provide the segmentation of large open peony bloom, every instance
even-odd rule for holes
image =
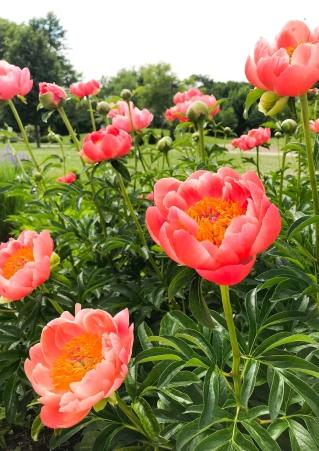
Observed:
[[[50,258],[53,252],[53,242],[48,231],[43,231],[39,234],[33,231],[26,230],[22,232],[17,239],[11,239],[6,243],[0,243],[0,295],[9,300],[14,301],[18,300],[29,294],[37,287],[47,280],[50,275]]]
[[[91,80],[87,82],[81,82],[73,83],[70,87],[70,92],[75,96],[81,98],[90,96],[98,94],[101,89],[101,84],[96,80]]]
[[[267,91],[271,91],[280,96],[298,96],[306,93],[319,79],[319,28],[313,33],[310,31],[306,24],[301,21],[290,21],[283,28],[275,40],[274,44],[270,44],[263,38],[258,41],[255,47],[254,54],[247,59],[245,69],[247,79],[254,86]]]
[[[103,399],[109,397],[120,387],[128,372],[128,364],[131,357],[133,341],[133,325],[129,326],[129,314],[127,309],[123,310],[114,317],[102,310],[89,308],[83,310],[78,303],[75,308],[75,315],[65,311],[57,318],[49,322],[42,331],[40,342],[30,348],[30,358],[26,360],[24,366],[25,372],[35,391],[40,396],[39,401],[43,406],[40,413],[41,421],[47,426],[53,428],[68,428],[81,421],[89,412],[93,406]]]
[[[11,100],[14,96],[24,96],[29,93],[33,86],[33,82],[30,78],[30,74],[29,69],[25,67],[22,69],[17,66],[9,64],[6,60],[0,60],[0,100],[5,101]]]
[[[244,151],[252,149],[270,142],[271,132],[270,128],[264,128],[260,127],[257,129],[253,129],[249,130],[248,134],[242,135],[238,138],[233,139],[231,143],[234,147]]]
[[[232,285],[238,283],[248,275],[255,261],[257,254],[265,250],[277,237],[281,228],[280,214],[276,206],[271,203],[265,194],[264,186],[258,176],[253,172],[247,172],[242,176],[231,168],[220,168],[216,174],[203,170],[196,171],[183,182],[172,178],[165,178],[158,181],[154,188],[154,206],[148,208],[146,214],[146,224],[151,236],[158,245],[162,247],[169,257],[178,263],[195,269],[203,278],[221,285]]]
[[[58,108],[63,101],[68,97],[64,89],[54,83],[40,82],[39,85],[39,100],[42,106],[46,109],[54,109]]]
[[[134,106],[133,102],[130,102],[130,106],[131,118],[130,117],[128,103],[124,101],[118,101],[114,108],[108,113],[108,118],[112,118],[112,125],[118,128],[127,132],[132,132],[133,128],[135,131],[147,128],[153,120],[153,115],[150,111],[145,108],[141,110]]]
[[[206,95],[202,93],[199,89],[195,88],[191,88],[185,92],[179,92],[174,96],[173,101],[175,105],[165,111],[164,116],[167,121],[172,121],[177,120],[181,122],[186,122],[189,120],[186,115],[187,111],[192,104],[197,101],[201,101],[207,105],[209,110],[209,118],[215,116],[220,110],[220,108],[215,97],[212,95]]]
[[[86,135],[83,141],[83,145],[80,154],[81,156],[86,162],[91,163],[112,159],[120,158],[128,154],[132,146],[132,140],[130,134],[111,125],[104,128]]]
[[[312,131],[314,133],[319,133],[319,118],[315,120],[310,120],[309,123],[309,127],[310,131]]]

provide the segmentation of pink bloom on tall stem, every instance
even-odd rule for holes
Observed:
[[[33,81],[30,77],[30,71],[26,67],[22,69],[17,66],[9,64],[6,60],[0,60],[0,100],[5,101],[11,100],[14,96],[24,96],[29,93],[33,85]]]
[[[254,172],[247,172],[242,176],[231,168],[220,168],[216,174],[203,170],[196,171],[183,182],[173,178],[165,178],[158,181],[154,188],[154,206],[148,208],[146,214],[146,224],[152,238],[166,253],[169,257],[178,263],[195,269],[203,278],[221,285],[232,285],[238,283],[248,275],[256,259],[256,255],[268,248],[277,237],[281,228],[281,221],[278,208],[270,202],[266,195],[262,182]]]
[[[78,97],[81,98],[90,96],[97,95],[101,89],[101,84],[96,80],[91,80],[87,82],[81,82],[73,83],[70,87],[70,91],[73,95]]]
[[[233,139],[231,143],[234,147],[244,151],[269,143],[271,135],[271,131],[270,128],[264,128],[260,127],[257,129],[250,129],[247,135],[242,135],[238,138]]]
[[[153,119],[153,115],[150,111],[145,108],[141,110],[134,106],[133,102],[130,102],[130,106],[131,118],[129,111],[128,103],[124,101],[118,101],[114,108],[108,113],[108,118],[112,118],[112,125],[122,130],[129,132],[140,130],[148,127]]]
[[[31,293],[36,288],[48,279],[50,275],[50,258],[53,252],[53,242],[48,231],[43,231],[39,234],[33,231],[26,230],[22,232],[17,239],[11,239],[6,243],[0,243],[0,296],[12,301],[17,301]]]
[[[30,358],[26,360],[24,366],[25,372],[35,391],[40,396],[39,401],[42,405],[40,416],[42,423],[51,428],[68,428],[81,421],[90,411],[92,407],[100,401],[110,396],[120,387],[128,372],[128,364],[131,357],[133,342],[133,325],[129,326],[129,313],[127,309],[123,310],[113,317],[105,311],[91,308],[81,309],[80,304],[76,304],[74,316],[65,310],[60,317],[49,322],[42,331],[40,342],[30,348]]]
[[[53,109],[58,108],[63,101],[68,97],[64,89],[54,83],[40,82],[39,85],[39,100],[43,107],[47,109]]]
[[[315,120],[310,120],[309,125],[309,129],[314,133],[319,133],[319,118]]]
[[[283,28],[277,37],[274,43],[270,44],[263,38],[258,41],[255,47],[253,55],[248,57],[245,68],[246,76],[249,82],[254,86],[263,90],[271,91],[280,96],[299,96],[305,94],[319,79],[319,37],[318,32],[312,33],[309,29],[306,24],[300,21],[290,21]]]
[[[207,105],[209,110],[209,117],[214,117],[220,110],[220,108],[215,97],[212,95],[206,95],[201,92],[198,88],[191,88],[185,92],[179,92],[174,96],[173,101],[175,105],[165,111],[164,116],[167,121],[172,121],[177,120],[181,122],[188,122],[187,111],[192,104],[197,101],[201,101]]]
[[[57,179],[58,182],[67,184],[71,184],[77,179],[77,175],[73,172],[69,172],[69,173],[62,176]]]
[[[128,154],[132,146],[132,137],[125,131],[119,129],[111,125],[98,131],[90,133],[85,136],[80,154],[81,156],[86,162],[91,163],[112,159],[120,158]]]

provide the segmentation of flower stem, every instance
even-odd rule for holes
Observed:
[[[201,122],[200,120],[198,125],[199,141],[199,155],[200,161],[204,164],[202,165],[206,165],[206,154],[205,150],[204,133],[204,128],[202,120]]]
[[[147,251],[150,263],[158,277],[163,281],[163,277],[161,272],[152,256],[149,252],[146,239],[142,228],[136,215],[133,207],[127,192],[122,176],[117,171],[116,173],[117,179],[124,202],[130,213],[132,219],[133,219],[140,241],[143,246]]]
[[[128,107],[128,113],[132,131],[133,136],[134,140],[135,154],[135,173],[137,169],[137,159],[139,159],[142,165],[145,172],[147,172],[147,171],[144,159],[141,152],[138,140],[138,138],[134,124],[132,114],[130,101],[128,99],[127,103]]]
[[[308,166],[309,178],[312,192],[313,206],[314,214],[317,215],[319,214],[319,200],[317,183],[315,165],[313,156],[313,152],[311,140],[311,136],[309,128],[309,111],[307,98],[307,94],[300,95],[301,113],[306,147]],[[316,240],[315,247],[317,260],[319,257],[319,224],[315,225]]]
[[[229,291],[229,287],[224,285],[220,285],[221,296],[224,312],[225,317],[228,329],[233,356],[232,371],[232,376],[234,384],[234,391],[236,403],[239,408],[240,406],[240,393],[241,389],[240,370],[240,360],[241,356],[239,347],[237,339],[236,331],[233,318],[232,309],[230,301]]]
[[[257,146],[256,149],[256,159],[257,173],[259,178],[261,178],[260,167],[260,161],[259,146]]]
[[[96,131],[96,126],[92,104],[91,100],[89,96],[87,96],[88,109],[89,111],[91,122],[93,132],[94,131]]]
[[[63,107],[61,106],[60,105],[57,109],[60,116],[65,125],[72,140],[78,151],[82,150],[81,149],[81,144],[77,137],[75,132],[67,116]]]

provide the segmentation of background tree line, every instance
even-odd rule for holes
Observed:
[[[131,89],[134,93],[134,101],[140,107],[145,107],[151,110],[154,115],[153,127],[163,127],[167,126],[163,116],[164,110],[172,105],[172,98],[176,92],[192,86],[198,87],[208,94],[214,94],[217,99],[225,99],[220,112],[216,119],[226,127],[230,127],[237,134],[241,134],[246,130],[262,123],[265,119],[256,109],[252,110],[248,120],[243,119],[243,106],[247,93],[250,88],[248,83],[235,81],[221,82],[216,81],[205,75],[194,74],[181,81],[173,72],[169,64],[160,63],[146,65],[136,69],[122,69],[114,76],[110,77],[106,76],[102,77],[103,88],[99,97],[106,98],[119,94],[123,88]],[[65,55],[66,45],[66,32],[61,25],[57,17],[52,13],[48,13],[47,17],[31,19],[27,24],[17,24],[0,18],[0,59],[4,59],[21,67],[29,67],[34,83],[33,91],[28,95],[27,104],[20,103],[19,107],[24,123],[30,125],[35,139],[39,145],[42,136],[46,134],[48,125],[42,119],[43,111],[37,111],[38,97],[38,83],[42,81],[52,82],[67,87],[73,82],[81,79],[81,75],[75,69]],[[86,107],[83,103],[72,100],[66,106],[68,114],[78,131],[85,132],[90,130],[90,122],[87,114]],[[4,105],[0,105],[0,128],[7,124],[16,127],[10,112]],[[56,114],[49,119],[50,126],[56,131],[62,134],[67,133]]]

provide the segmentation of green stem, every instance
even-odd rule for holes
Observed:
[[[285,169],[286,171],[286,157],[287,155],[286,150],[283,150],[283,152],[281,162],[280,180],[279,195],[279,206],[283,206],[282,205],[283,188]],[[285,143],[284,145],[285,147],[288,143],[290,138],[289,135],[286,135],[285,139]]]
[[[205,150],[204,133],[204,128],[203,123],[201,120],[198,125],[199,141],[199,158],[203,165],[206,165],[206,154]]]
[[[298,155],[298,164],[297,181],[297,200],[296,205],[297,209],[299,208],[301,197],[301,160],[301,153],[299,150]]]
[[[72,140],[78,151],[82,150],[81,149],[81,144],[77,137],[75,132],[67,116],[63,107],[61,106],[60,105],[57,109],[58,112],[67,129],[70,136]]]
[[[168,169],[170,170],[171,168],[169,158],[168,152],[166,152],[168,151],[164,152],[164,156],[167,164]]]
[[[65,155],[63,142],[61,138],[57,136],[57,138],[56,138],[59,145],[62,157],[63,166],[63,170],[65,176],[66,174],[66,159]]]
[[[55,310],[58,314],[62,314],[64,311],[64,310],[57,301],[53,300],[54,299],[47,298]]]
[[[41,174],[41,170],[39,165],[36,160],[30,143],[28,139],[27,134],[24,127],[18,112],[12,100],[9,100],[8,103],[21,133],[24,142],[32,160],[35,167],[38,171]]]
[[[107,237],[107,227],[105,219],[99,202],[97,198],[97,196],[94,185],[94,166],[93,169],[90,171],[90,175],[88,175],[92,192],[92,199],[94,203],[100,219],[101,228],[106,239]]]
[[[228,329],[233,356],[232,371],[232,376],[234,384],[234,391],[236,403],[240,409],[240,394],[241,390],[240,369],[240,360],[241,356],[239,347],[237,339],[236,331],[233,318],[232,309],[230,301],[229,291],[229,287],[224,285],[220,285],[221,296],[224,312],[225,317]]]
[[[313,155],[313,151],[311,141],[311,136],[309,128],[309,111],[307,98],[307,94],[303,94],[305,95],[300,96],[301,112],[306,147],[308,166],[309,178],[312,192],[313,206],[314,214],[317,215],[319,214],[319,200],[317,183],[315,165]],[[316,236],[316,240],[315,247],[317,260],[319,257],[319,224],[316,224],[315,227]]]
[[[131,126],[133,136],[134,140],[135,154],[135,173],[137,169],[137,159],[139,159],[142,165],[145,172],[147,172],[147,170],[144,159],[142,155],[138,141],[138,137],[134,125],[132,115],[131,106],[130,101],[127,101],[129,118]]]
[[[91,122],[93,132],[94,131],[96,131],[96,126],[92,104],[91,100],[89,96],[87,96],[88,109],[89,111]]]
[[[116,173],[117,179],[124,202],[130,213],[130,215],[134,222],[141,244],[147,249],[148,253],[149,260],[155,272],[163,282],[163,277],[161,272],[151,254],[149,251],[143,230],[136,215],[125,186],[124,181],[121,175],[117,171]]]
[[[257,146],[256,149],[256,159],[257,173],[259,178],[261,178],[260,167],[260,159],[259,150],[259,146]]]

